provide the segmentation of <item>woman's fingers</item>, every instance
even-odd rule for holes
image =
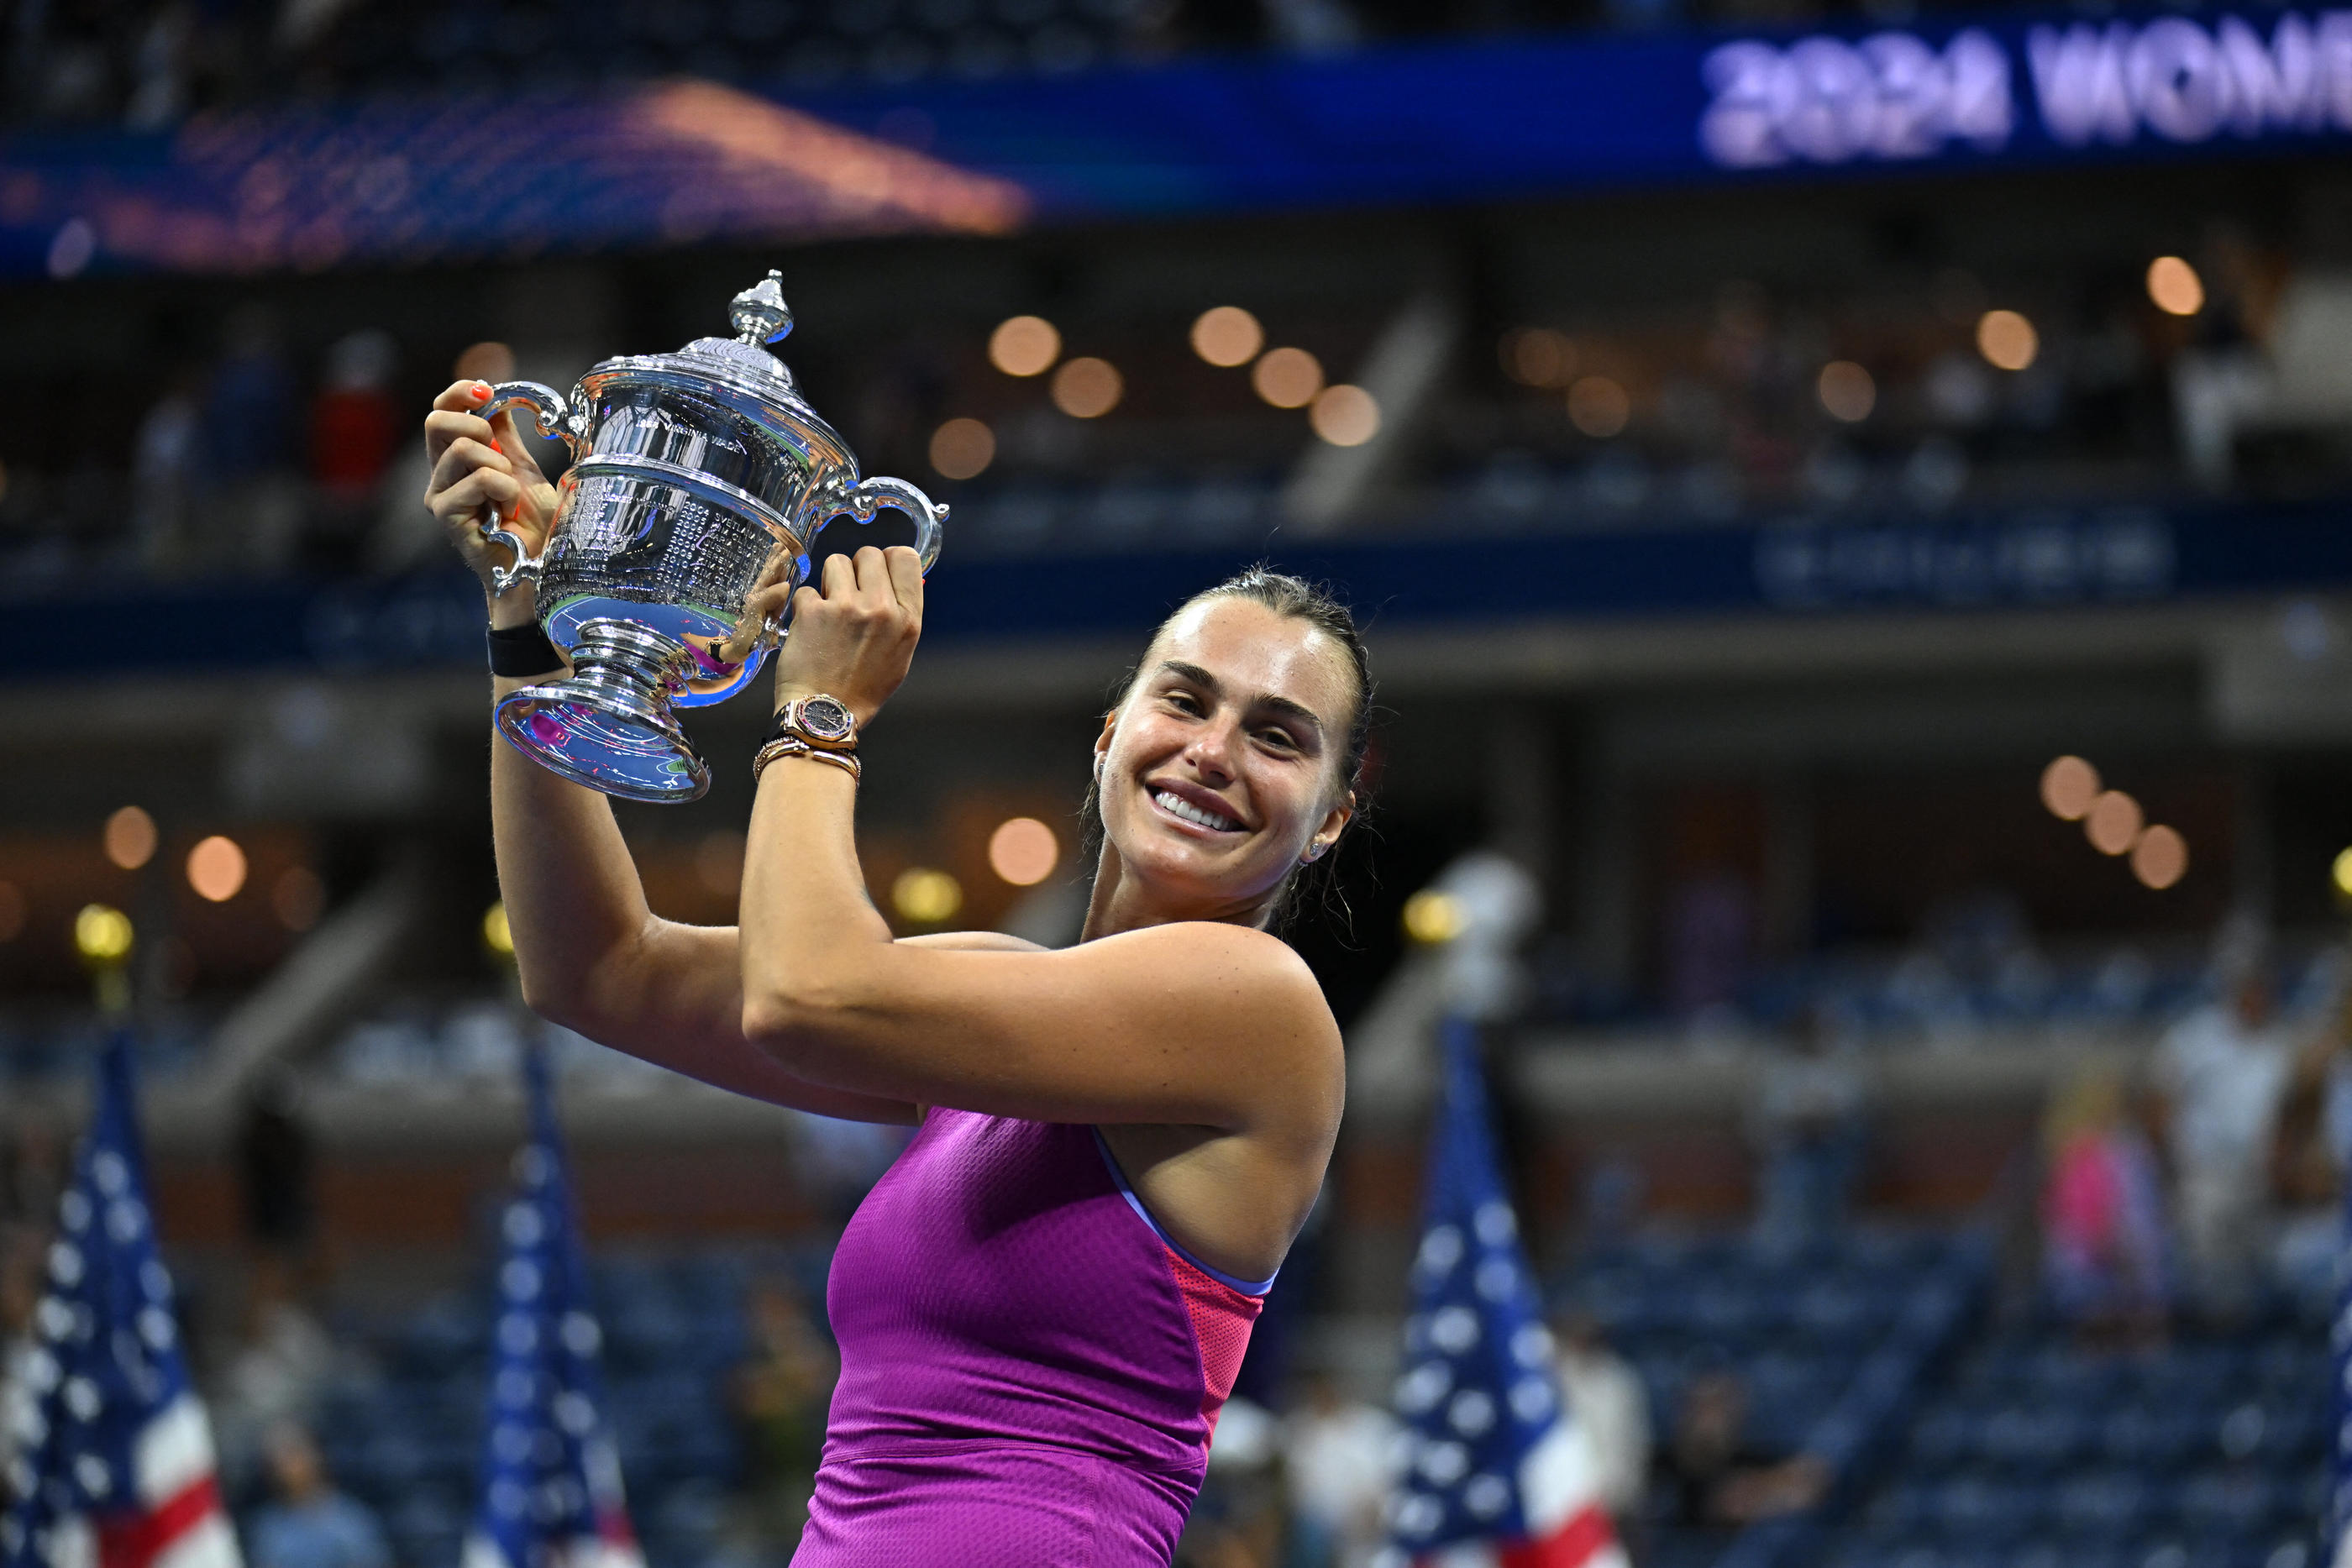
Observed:
[[[440,490],[457,483],[477,469],[512,475],[514,465],[485,439],[463,436],[451,443],[436,462],[428,485],[428,492]]]
[[[516,421],[512,407],[501,411],[489,421],[497,449],[509,459],[517,473],[530,482],[543,482],[543,473],[539,466],[530,446]]]
[[[910,547],[894,545],[883,552],[892,592],[898,603],[919,623],[922,613],[924,584],[919,554]]]
[[[824,600],[845,602],[855,593],[856,587],[856,569],[852,557],[837,554],[825,559],[822,571],[822,590]]]
[[[470,440],[487,448],[496,436],[490,422],[467,413],[436,409],[427,415],[425,425],[428,462],[437,464],[448,449],[459,441]]]
[[[477,517],[487,504],[494,504],[502,515],[509,511],[523,496],[523,485],[509,474],[488,468],[477,468],[453,484],[436,488],[426,497],[427,509],[446,522],[453,523]]]

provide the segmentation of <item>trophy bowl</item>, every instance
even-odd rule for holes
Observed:
[[[499,382],[481,415],[512,407],[572,454],[541,554],[527,557],[520,538],[487,514],[483,536],[514,552],[515,564],[493,571],[494,591],[532,582],[538,621],[572,664],[572,674],[516,690],[497,705],[498,730],[523,752],[565,779],[626,800],[685,802],[707,791],[710,772],[679,727],[674,710],[721,701],[747,685],[789,627],[739,628],[749,593],[766,583],[807,581],[814,535],[841,516],[868,523],[880,508],[898,508],[914,521],[923,570],[935,563],[947,509],[902,479],[860,476],[849,446],[799,395],[790,371],[766,349],[792,329],[776,271],[732,300],[733,338],[700,338],[677,353],[608,359],[583,374],[568,398],[536,382]]]

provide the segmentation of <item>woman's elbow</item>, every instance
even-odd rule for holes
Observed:
[[[741,1015],[741,1027],[746,1041],[785,1066],[805,1066],[838,1036],[842,1014],[840,1000],[824,987],[746,988]]]

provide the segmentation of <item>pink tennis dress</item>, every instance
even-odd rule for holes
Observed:
[[[843,1359],[814,1496],[793,1568],[1166,1568],[1202,1477],[1209,1440],[1271,1281],[1242,1281],[1205,1266],[1169,1238],[1134,1194],[1095,1129],[933,1108],[917,1136],[851,1218],[834,1260],[826,1302]]]

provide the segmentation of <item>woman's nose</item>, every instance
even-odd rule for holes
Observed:
[[[1211,727],[1196,734],[1187,750],[1187,758],[1204,777],[1213,777],[1221,781],[1229,779],[1233,775],[1232,749],[1235,737],[1224,728]]]

